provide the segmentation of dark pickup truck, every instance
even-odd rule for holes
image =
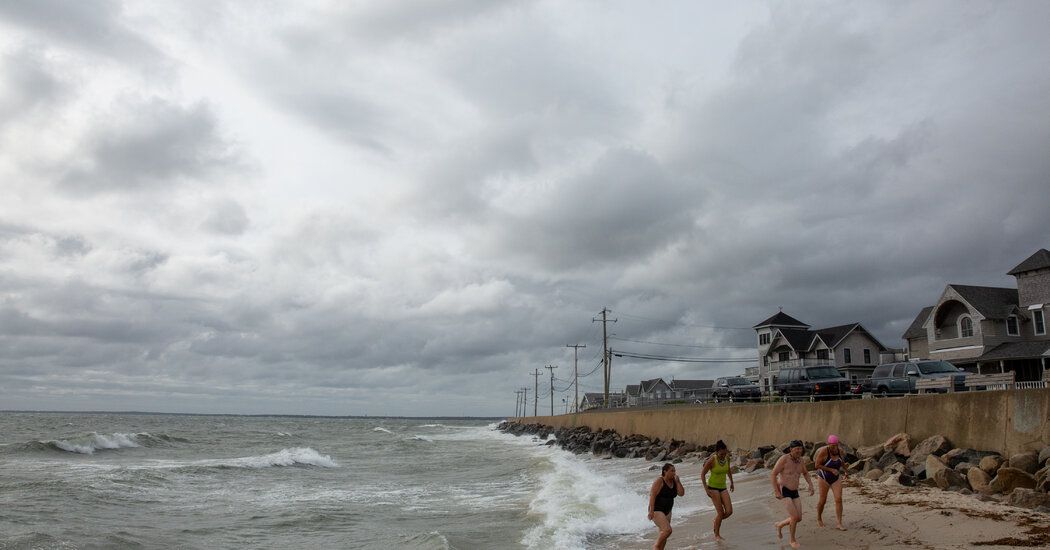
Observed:
[[[832,399],[848,399],[852,397],[850,381],[846,378],[833,366],[815,366],[813,367],[789,367],[781,370],[774,386],[774,392],[782,397],[785,401],[796,400],[809,400],[812,396],[813,400]]]

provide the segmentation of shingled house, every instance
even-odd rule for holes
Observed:
[[[813,330],[806,324],[781,311],[771,317],[754,326],[758,340],[758,356],[757,377],[751,369],[747,374],[767,392],[771,389],[781,368],[801,366],[834,366],[846,377],[852,380],[858,380],[869,377],[879,362],[880,355],[887,351],[886,347],[859,323],[852,323]]]
[[[1050,336],[1047,332],[1046,310],[1050,308],[1050,251],[1042,248],[1007,273],[1017,280],[1017,288],[992,287],[948,284],[934,305],[923,308],[903,335],[909,359],[936,359],[947,360],[966,370],[983,373],[1014,371],[1018,381],[1040,380],[1050,363]]]

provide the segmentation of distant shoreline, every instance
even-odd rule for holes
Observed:
[[[369,415],[317,415],[295,414],[267,414],[203,413],[163,412],[139,411],[77,411],[55,410],[10,410],[2,409],[0,414],[7,413],[61,414],[88,414],[103,415],[108,414],[141,415],[195,416],[224,417],[262,417],[285,418],[322,418],[345,419],[393,419],[416,420],[506,420],[504,416],[497,417],[453,416],[407,416]]]

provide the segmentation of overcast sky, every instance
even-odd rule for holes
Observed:
[[[914,316],[950,283],[1014,286],[1005,272],[1050,241],[1050,2],[666,2],[433,0],[413,2],[161,2],[0,0],[0,409],[403,415],[510,415],[518,388],[535,384],[531,372],[555,364],[559,391],[572,376],[572,344],[580,343],[580,371],[592,371],[601,350],[599,310],[609,307],[614,349],[692,357],[753,358],[756,337],[749,328],[781,308],[816,328],[858,321],[893,348]],[[671,363],[614,359],[613,389],[650,377],[706,378],[742,372],[743,364]],[[582,391],[601,389],[601,371],[580,380]]]

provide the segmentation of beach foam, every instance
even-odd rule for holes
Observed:
[[[540,476],[541,487],[529,504],[529,512],[538,517],[541,523],[526,532],[521,542],[529,548],[585,548],[588,536],[638,533],[650,528],[652,524],[645,517],[646,487],[629,482],[628,477],[610,469],[605,471],[596,467],[595,461],[584,460],[559,450],[549,450],[550,470]]]
[[[228,468],[248,468],[255,469],[273,467],[286,467],[299,465],[329,468],[336,468],[340,466],[327,455],[322,455],[312,448],[287,448],[274,453],[264,455],[227,459],[219,459],[196,461],[185,465],[198,466]]]

